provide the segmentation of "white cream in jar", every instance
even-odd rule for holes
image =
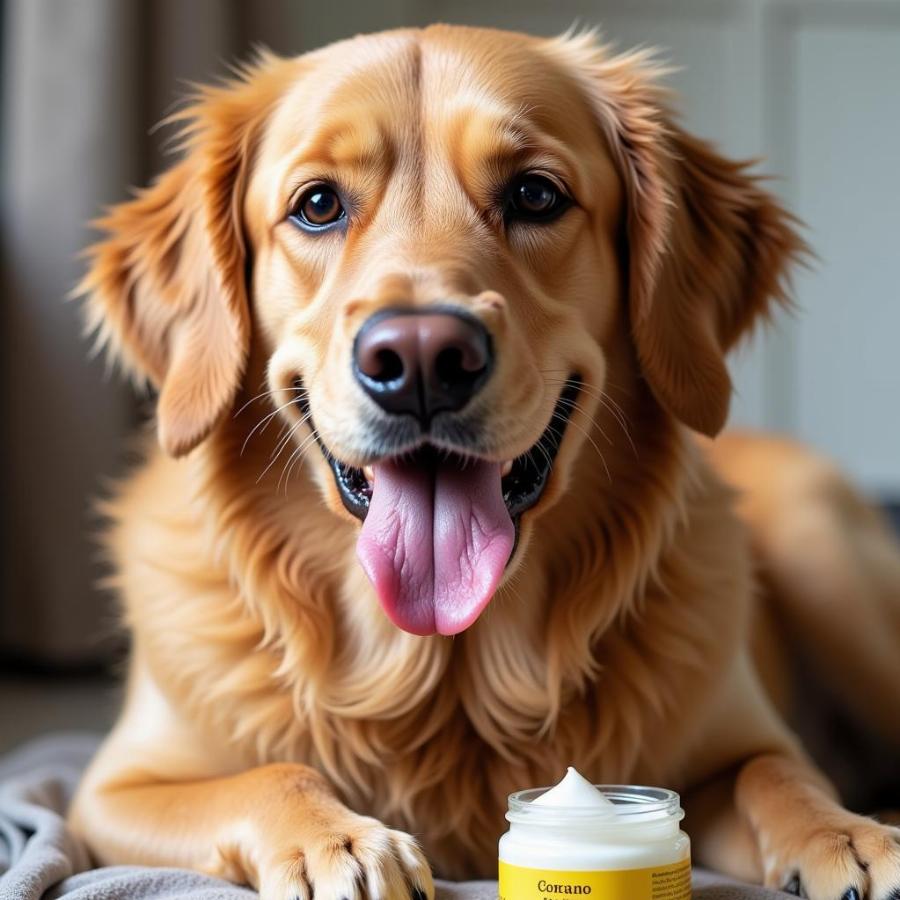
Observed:
[[[511,827],[499,843],[499,900],[555,900],[575,896],[586,896],[594,900],[688,900],[691,896],[690,841],[679,825],[683,816],[678,793],[651,787],[603,785],[595,787],[570,766],[564,778],[555,787],[526,790],[510,795],[507,817]]]

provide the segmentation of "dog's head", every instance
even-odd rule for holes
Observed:
[[[110,236],[95,247],[87,283],[91,316],[124,359],[159,388],[158,437],[169,454],[183,455],[199,444],[258,384],[248,385],[248,359],[264,359],[268,388],[333,512],[361,520],[358,555],[390,619],[412,633],[457,633],[477,619],[525,543],[534,521],[568,488],[575,457],[589,443],[613,358],[662,409],[691,429],[714,435],[726,420],[731,386],[723,355],[780,291],[785,264],[801,247],[788,217],[742,166],[725,161],[670,121],[651,65],[639,55],[614,56],[587,37],[546,40],[496,32],[442,26],[354,39],[293,60],[266,58],[233,84],[207,91],[188,109],[185,159],[134,200],[115,209],[103,223]]]

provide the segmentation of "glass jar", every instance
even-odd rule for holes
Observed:
[[[689,900],[691,894],[690,838],[679,828],[684,815],[677,792],[657,788],[616,785],[595,786],[613,805],[608,809],[533,803],[549,788],[528,789],[510,795],[507,819],[511,826],[499,842],[499,900],[554,900],[574,896],[588,896],[593,900]]]

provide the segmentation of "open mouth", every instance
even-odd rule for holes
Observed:
[[[558,398],[550,422],[536,443],[524,454],[504,464],[445,450],[426,443],[410,452],[384,457],[365,469],[345,465],[319,444],[331,467],[344,506],[363,522],[357,543],[357,555],[387,616],[399,627],[416,635],[456,634],[466,629],[479,617],[495,593],[514,550],[520,516],[539,501],[547,485],[582,382],[572,376]]]
[[[514,523],[526,511],[538,502],[546,486],[569,419],[575,407],[581,384],[580,377],[571,376],[558,399],[549,424],[538,440],[526,453],[507,463],[501,470],[501,492],[508,512]],[[373,492],[372,478],[374,471],[346,465],[337,459],[319,443],[332,470],[344,507],[360,520],[366,519]],[[426,445],[402,457],[406,465],[433,468],[440,464],[465,468],[467,460],[463,455]]]

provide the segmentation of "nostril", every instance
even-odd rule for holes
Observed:
[[[462,372],[462,352],[457,348],[448,348],[441,351],[438,355],[435,362],[435,371],[439,381],[445,385],[450,385],[457,382]]]
[[[459,385],[475,378],[484,370],[483,362],[474,360],[459,347],[449,347],[440,351],[435,360],[435,373],[439,382],[447,387]]]
[[[368,376],[373,380],[382,383],[388,383],[400,379],[404,373],[404,365],[401,357],[396,351],[386,348],[378,350],[375,355],[376,363],[376,371]]]

